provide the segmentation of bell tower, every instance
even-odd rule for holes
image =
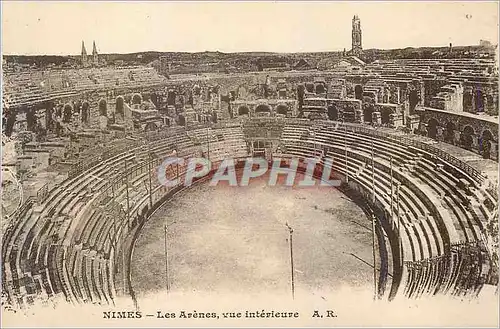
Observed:
[[[85,46],[84,41],[82,41],[81,59],[81,64],[82,66],[86,66],[87,64],[87,54]]]
[[[355,14],[352,20],[352,47],[351,54],[355,56],[359,56],[362,52],[362,33],[360,25],[360,20],[358,16],[356,15]]]
[[[93,41],[93,48],[92,55],[93,59],[93,63],[96,67],[99,64],[97,48],[96,47],[95,41]]]

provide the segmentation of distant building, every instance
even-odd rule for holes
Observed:
[[[310,59],[308,60],[302,58],[296,62],[293,66],[293,69],[296,70],[311,70],[316,69],[316,65],[313,63],[312,63]]]
[[[98,54],[96,46],[95,41],[93,41],[93,50],[92,55],[93,59],[93,63],[96,67],[99,63]]]
[[[479,42],[479,46],[481,47],[488,48],[492,47],[492,45],[490,41],[484,40],[480,40]]]
[[[87,66],[87,62],[88,60],[87,58],[87,54],[85,46],[84,41],[82,41],[81,59],[81,65],[83,66]]]
[[[82,41],[82,45],[80,62],[83,67],[95,66],[99,66],[100,62],[99,63],[99,58],[95,41],[93,43],[92,57],[88,57],[86,49],[85,46],[84,41]]]
[[[352,45],[351,54],[355,56],[360,56],[362,53],[362,33],[360,25],[360,20],[358,16],[356,15],[355,14],[352,20]]]

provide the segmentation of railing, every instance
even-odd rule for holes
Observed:
[[[8,218],[2,220],[8,220],[7,227],[3,233],[2,240],[2,259],[4,259],[7,245],[7,243],[10,239],[7,238],[12,232],[20,223],[21,219],[25,217],[26,213],[31,209],[36,200],[35,196],[29,196],[22,205],[15,210],[12,214],[8,216]]]
[[[45,183],[37,192],[37,199],[40,204],[44,202],[48,195],[48,183]]]
[[[423,150],[434,155],[448,163],[460,169],[466,173],[481,185],[486,179],[478,170],[441,149],[409,137],[397,135],[354,124],[345,123],[341,125],[347,125],[351,131],[364,133],[366,134],[373,135],[387,139],[391,139],[396,140],[400,143],[408,146],[412,146]]]
[[[481,172],[464,162],[450,154],[438,148],[410,137],[398,135],[353,123],[346,123],[335,121],[315,121],[321,124],[331,126],[336,126],[341,129],[346,127],[351,131],[375,136],[398,141],[398,143],[408,146],[412,146],[425,151],[436,156],[442,160],[462,170],[476,181],[479,185],[483,184],[486,178]],[[311,125],[311,121],[308,119],[289,119],[286,123],[300,125]]]

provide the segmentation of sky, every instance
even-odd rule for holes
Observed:
[[[361,21],[363,49],[376,48],[383,49],[428,46],[469,45],[477,45],[480,39],[488,40],[496,44],[498,39],[498,3],[493,1],[447,2],[352,2],[314,1],[294,2],[277,1],[259,2],[191,2],[97,2],[2,1],[2,54],[27,54],[75,55],[81,52],[81,41],[85,42],[88,53],[92,51],[92,41],[96,42],[99,53],[126,53],[144,51],[200,52],[205,51],[240,52],[248,51],[299,52],[333,51],[351,48],[351,21],[354,14],[358,15]]]

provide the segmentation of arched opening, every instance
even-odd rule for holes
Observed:
[[[85,123],[88,123],[89,115],[89,103],[86,101],[84,101],[82,105],[81,116],[81,121]]]
[[[466,126],[460,136],[460,141],[462,146],[466,149],[471,149],[473,144],[473,137],[475,134],[474,129],[470,126]]]
[[[454,139],[456,126],[455,125],[453,122],[450,121],[446,123],[446,128],[444,136],[444,141],[449,143],[454,144]]]
[[[124,98],[122,96],[118,96],[116,99],[115,104],[115,113],[123,115],[124,113]]]
[[[473,92],[471,89],[467,89],[464,91],[463,98],[463,106],[464,110],[469,110],[472,108],[473,96]]]
[[[477,112],[484,112],[484,98],[483,93],[481,90],[477,89],[475,91],[475,108]]]
[[[132,98],[132,104],[134,105],[143,103],[142,102],[142,96],[139,94],[134,94]]]
[[[74,113],[76,113],[81,114],[81,110],[82,104],[81,100],[77,100],[75,104],[74,105],[73,109]]]
[[[302,111],[303,102],[304,98],[305,90],[305,86],[301,84],[297,86],[297,98],[299,114],[299,116]]]
[[[373,106],[369,105],[369,106],[364,107],[363,112],[363,116],[364,122],[369,122],[370,124],[373,120],[373,114],[374,110]]]
[[[172,91],[168,91],[167,100],[167,105],[175,105],[176,93],[177,92],[170,90]]]
[[[481,136],[480,145],[480,150],[482,155],[484,159],[488,159],[490,158],[492,145],[493,135],[490,130],[484,130]]]
[[[381,114],[381,124],[389,124],[390,122],[390,115],[392,112],[393,111],[389,108],[383,108],[380,110]]]
[[[16,110],[9,109],[9,110],[4,112],[6,116],[6,120],[5,131],[6,136],[9,137],[12,135],[14,128],[14,127],[16,120],[17,114]]]
[[[157,123],[151,122],[149,123],[147,123],[144,129],[146,132],[151,131],[156,131],[158,128],[156,124]]]
[[[183,115],[179,115],[178,120],[178,124],[182,126],[185,126],[186,125],[186,121],[184,116]]]
[[[154,92],[152,92],[150,96],[150,99],[153,104],[157,107],[159,106],[158,101],[158,97],[156,93]]]
[[[36,119],[35,110],[34,108],[28,108],[23,106],[23,112],[25,113],[26,117],[27,130],[32,131],[34,131],[36,123]]]
[[[200,96],[201,94],[201,89],[199,85],[195,85],[193,88],[193,94],[196,96]]]
[[[417,90],[411,90],[409,97],[410,114],[411,113],[413,113],[417,104],[418,104],[419,99]]]
[[[313,112],[309,114],[308,117],[309,120],[320,120],[322,119],[321,114],[320,114],[316,112]]]
[[[240,106],[238,109],[238,115],[240,116],[245,115],[249,115],[249,108],[246,106]]]
[[[271,111],[271,109],[269,105],[263,104],[258,105],[255,109],[255,113],[261,113],[266,112],[270,113]]]
[[[73,109],[72,105],[68,103],[69,104],[65,104],[63,108],[63,122],[67,123],[71,122],[71,120]]]
[[[321,83],[319,83],[318,85],[317,83],[315,90],[316,90],[316,94],[322,94],[326,92],[325,86]]]
[[[63,105],[59,104],[59,106],[58,104],[55,110],[56,117],[60,118],[62,117]]]
[[[355,95],[355,99],[362,100],[363,93],[363,89],[361,85],[356,85],[354,89]]]
[[[436,119],[432,118],[428,121],[427,128],[427,133],[429,138],[436,139],[437,137],[437,132],[438,122]]]
[[[276,113],[282,115],[287,116],[288,111],[288,107],[286,105],[280,104],[276,107]]]
[[[176,100],[176,104],[177,104],[181,107],[183,107],[185,104],[185,96],[183,95],[179,95]]]
[[[310,93],[314,93],[314,84],[309,82],[310,83],[306,83],[305,86],[306,91]]]
[[[327,108],[328,114],[328,116],[329,120],[333,120],[337,121],[338,119],[338,111],[337,107],[333,104]]]
[[[106,116],[107,118],[107,103],[105,99],[101,99],[98,104],[99,114],[101,116]]]

